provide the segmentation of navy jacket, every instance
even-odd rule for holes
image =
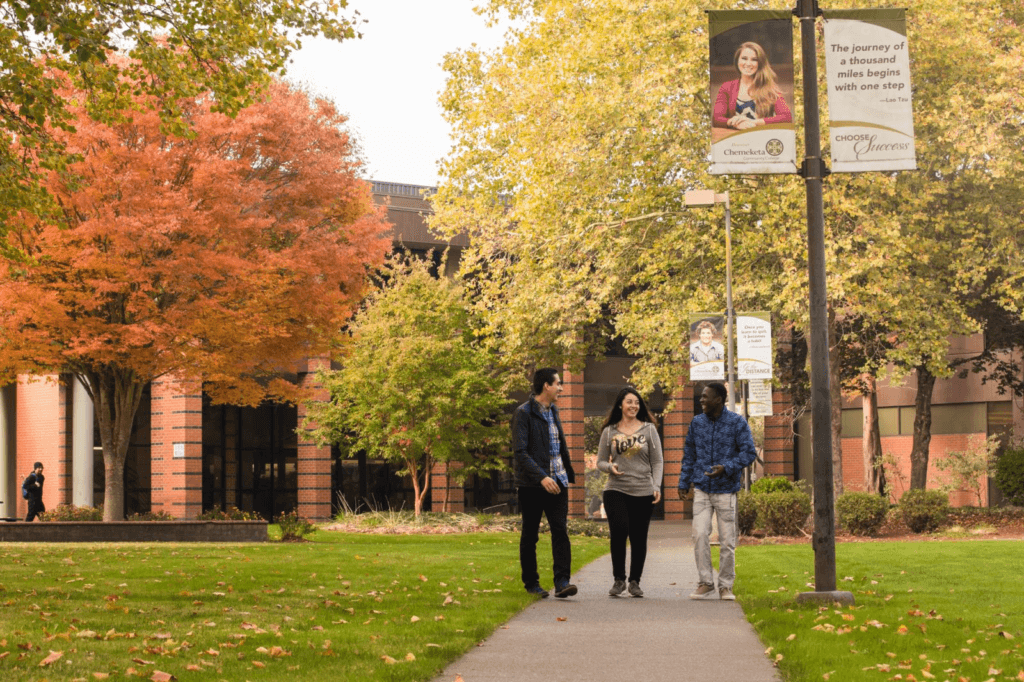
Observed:
[[[517,487],[541,487],[541,481],[550,475],[551,450],[548,423],[541,411],[541,405],[532,397],[528,402],[521,405],[514,412],[511,423],[515,483]],[[559,435],[561,459],[566,472],[569,483],[575,483],[575,478],[569,455],[567,444],[556,407],[552,405],[551,410]]]
[[[755,461],[756,450],[747,421],[740,415],[723,408],[722,414],[714,421],[703,413],[694,417],[689,427],[684,446],[684,456],[678,486],[681,490],[692,486],[710,494],[725,494],[738,492],[742,485],[741,471]],[[724,474],[716,479],[703,475],[715,465],[722,465],[725,469]]]

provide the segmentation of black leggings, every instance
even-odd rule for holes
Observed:
[[[607,490],[602,493],[611,536],[610,543],[613,568],[613,576],[615,580],[625,580],[627,576],[625,568],[626,542],[629,540],[631,550],[629,580],[639,582],[641,578],[646,558],[648,533],[653,511],[653,495],[635,496],[612,490]]]

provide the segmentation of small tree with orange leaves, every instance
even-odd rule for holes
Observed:
[[[356,178],[359,165],[342,117],[331,104],[276,82],[258,102],[232,118],[215,111],[211,97],[180,102],[193,132],[185,138],[164,132],[156,102],[140,96],[137,108],[112,125],[90,120],[75,91],[66,93],[75,116],[75,131],[53,130],[79,159],[64,173],[41,171],[60,207],[58,215],[19,214],[8,235],[29,258],[21,262],[0,261],[0,374],[68,372],[82,381],[93,400],[102,443],[105,469],[105,521],[121,519],[123,504],[123,468],[133,420],[146,384],[166,374],[201,382],[215,401],[254,404],[266,399],[297,399],[296,387],[279,378],[281,370],[292,368],[305,357],[329,353],[363,294],[369,270],[380,264],[389,248],[383,211],[374,206],[367,183]]]

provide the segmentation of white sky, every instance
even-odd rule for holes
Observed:
[[[339,42],[305,39],[303,49],[294,55],[288,70],[289,79],[305,85],[312,93],[332,100],[349,118],[349,129],[357,139],[367,164],[364,175],[371,179],[422,185],[437,185],[437,161],[450,151],[450,128],[441,115],[438,96],[444,85],[443,55],[472,44],[488,49],[501,45],[502,29],[487,29],[484,19],[471,11],[478,0],[349,0],[346,16],[356,9],[367,23],[361,24],[362,39]]]

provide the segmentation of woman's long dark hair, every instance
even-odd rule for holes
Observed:
[[[637,419],[642,422],[656,423],[654,419],[649,412],[644,400],[636,390],[627,386],[618,393],[612,408],[601,427],[603,429],[612,424],[616,424],[622,420],[622,403],[625,397],[631,394],[638,398],[640,405],[637,415]]]

